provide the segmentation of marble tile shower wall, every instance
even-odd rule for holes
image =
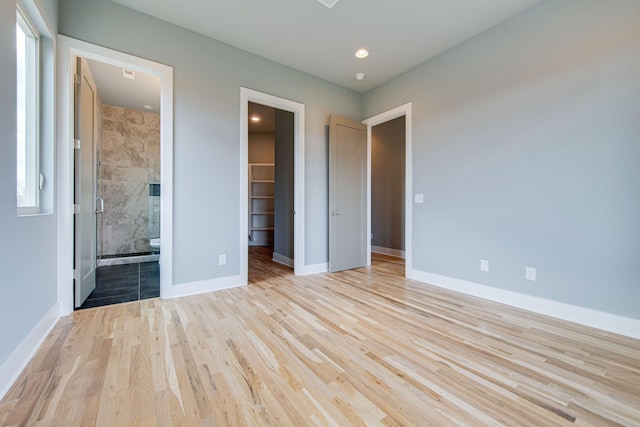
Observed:
[[[105,204],[105,211],[102,215],[102,250],[104,256],[149,253],[153,250],[149,245],[149,238],[159,237],[159,196],[151,190],[150,184],[160,183],[160,114],[132,110],[104,104],[103,108],[102,145],[100,149],[101,162],[100,171],[100,191]]]

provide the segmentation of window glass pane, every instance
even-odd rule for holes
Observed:
[[[38,161],[38,73],[37,39],[18,9],[17,15],[16,34],[16,87],[17,91],[16,102],[17,130],[17,207],[38,207],[39,180]]]
[[[17,184],[18,206],[23,206],[28,205],[26,185],[26,97],[26,78],[27,74],[26,63],[26,36],[20,25],[16,23],[17,61]]]

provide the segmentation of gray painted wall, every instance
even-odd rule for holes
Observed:
[[[294,259],[294,220],[293,216],[294,204],[294,113],[275,109],[275,173],[274,250],[277,254]]]
[[[0,207],[0,271],[2,275],[0,287],[0,364],[4,363],[33,328],[56,303],[56,218],[54,214],[18,217],[16,207],[16,117],[15,2],[3,1],[0,5],[0,57],[4,59],[0,63],[0,120]],[[56,1],[37,2],[43,11],[56,11]],[[47,145],[44,150],[51,155],[52,133],[43,139]],[[52,30],[56,30],[55,17],[45,15]],[[51,133],[50,122],[43,128]],[[53,174],[48,174],[49,180],[53,183]],[[46,165],[48,172],[52,170],[51,165]]]
[[[38,0],[54,33],[59,12],[60,33],[174,66],[175,72],[175,237],[174,282],[179,283],[238,274],[238,259],[238,195],[239,86],[245,86],[306,104],[306,249],[307,265],[327,261],[327,117],[331,113],[357,119],[370,116],[413,100],[413,182],[416,193],[424,193],[426,204],[414,206],[414,268],[640,319],[640,197],[640,5],[632,0],[579,0],[547,1],[366,94],[362,104],[360,95],[103,0],[60,0]],[[0,360],[2,364],[56,301],[56,214],[18,218],[15,207],[15,143],[0,144],[0,270],[3,274],[0,303]],[[3,141],[15,140],[15,11],[13,2],[0,2],[0,57],[7,59],[0,64],[0,134]],[[49,118],[45,127],[46,153],[52,154],[53,122]],[[524,282],[524,265],[538,267],[538,282]],[[228,266],[218,267],[212,260],[216,253],[228,253]],[[479,273],[480,258],[491,260],[491,273]],[[210,197],[212,183],[216,183],[217,197]],[[47,199],[47,212],[53,209],[52,198]]]
[[[405,198],[405,117],[403,116],[373,127],[371,137],[371,221],[373,237],[371,245],[392,249],[405,250],[404,234]]]
[[[640,32],[640,2],[626,0],[569,0],[544,2],[364,95],[365,118],[412,100],[413,104],[413,190],[425,194],[425,204],[413,206],[413,253],[415,269],[640,319]],[[537,267],[538,280],[534,282],[524,280],[524,266]],[[490,273],[479,273],[480,259],[490,260]]]
[[[240,274],[238,230],[240,218],[239,211],[239,189],[239,144],[240,86],[246,87],[306,104],[306,162],[306,215],[305,246],[306,265],[327,262],[328,206],[327,195],[327,144],[324,130],[330,113],[357,119],[361,117],[361,95],[272,62],[108,1],[98,0],[61,0],[59,11],[59,32],[65,35],[156,61],[174,67],[174,283],[183,283]],[[217,254],[227,254],[228,265],[218,266],[215,261]]]
[[[275,163],[275,137],[274,133],[268,132],[248,132],[248,163]]]

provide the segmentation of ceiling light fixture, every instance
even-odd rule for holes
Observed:
[[[316,0],[320,3],[329,9],[330,9],[340,0]]]
[[[360,59],[366,58],[369,54],[369,52],[368,50],[363,48],[364,49],[360,49],[355,52],[355,56]]]
[[[366,76],[365,73],[363,73],[359,72],[361,73],[356,73],[355,76],[356,80],[360,81],[364,80]]]
[[[252,116],[251,119],[251,121],[255,122],[259,122],[260,121],[260,117],[256,116]]]

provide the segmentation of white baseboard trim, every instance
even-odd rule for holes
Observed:
[[[227,289],[246,285],[246,281],[243,281],[240,275],[235,276],[231,276],[214,279],[177,284],[168,287],[168,289],[164,289],[161,296],[163,299],[167,299],[193,295]]]
[[[387,255],[393,256],[401,258],[405,258],[405,251],[396,249],[383,247],[372,245],[371,248],[371,252]]]
[[[294,268],[294,259],[285,256],[277,253],[273,251],[272,261],[287,266],[291,268]]]
[[[308,265],[307,265],[303,267],[301,272],[298,273],[298,275],[310,275],[315,274],[324,273],[328,271],[328,263],[318,263],[320,264]]]
[[[0,367],[0,400],[4,397],[41,345],[45,339],[54,327],[60,317],[60,306],[57,302],[42,318],[29,333],[23,341]]]
[[[527,295],[463,280],[412,269],[407,271],[407,277],[428,284],[497,302],[545,315],[633,338],[640,339],[640,320],[616,315],[588,308],[568,304],[543,298]]]

